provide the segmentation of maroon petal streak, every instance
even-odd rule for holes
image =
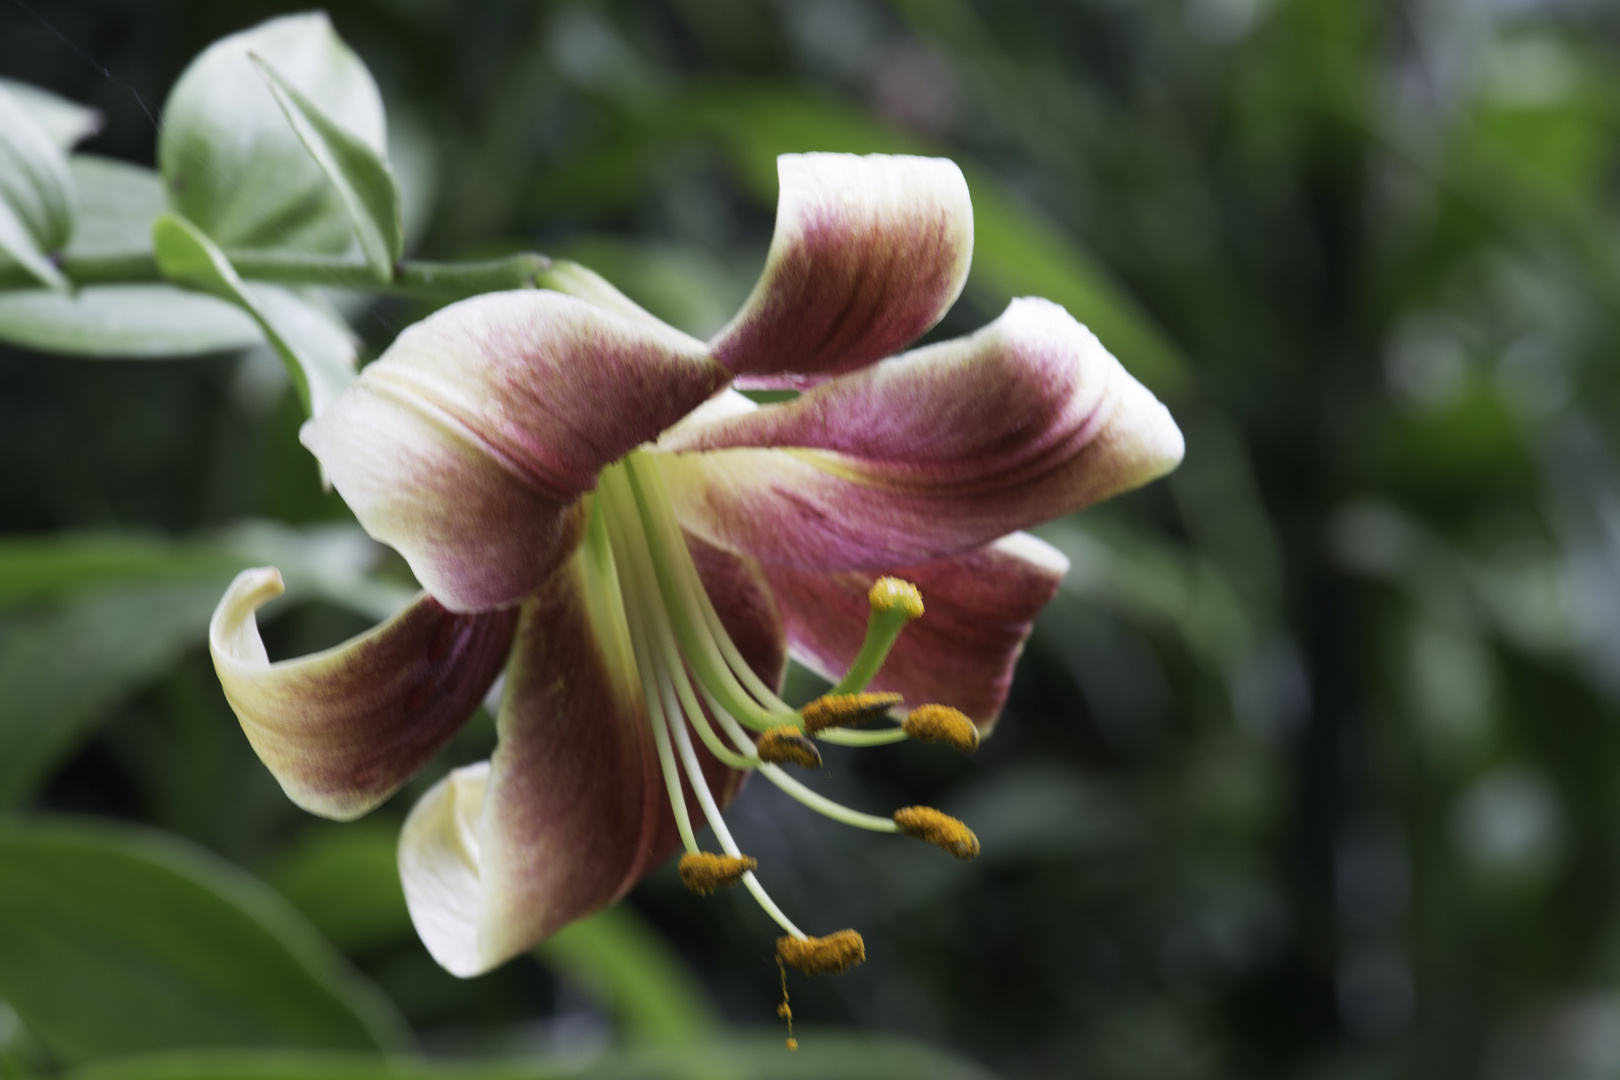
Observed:
[[[812,571],[882,568],[924,562],[977,547],[1011,531],[1090,505],[1167,473],[1183,456],[1182,436],[1166,409],[1063,309],[1045,300],[1018,300],[994,323],[968,338],[928,347],[835,379],[788,403],[748,410],[727,395],[727,408],[711,407],[665,434],[658,459],[684,526],[713,544],[758,556],[762,563]]]
[[[973,234],[971,201],[960,169],[949,160],[885,155],[817,154],[779,156],[780,190],[775,231],[764,273],[740,313],[710,342],[715,356],[735,374],[827,375],[853,370],[902,349],[938,322],[959,295],[971,261]]]
[[[307,424],[302,435],[368,533],[401,551],[427,590],[454,611],[509,606],[535,590],[574,548],[582,525],[576,499],[594,487],[597,472],[692,410],[729,379],[729,373],[684,337],[569,296],[542,290],[487,294],[451,305],[410,328],[319,418]]]
[[[430,761],[474,712],[506,660],[516,624],[515,611],[460,616],[424,595],[383,625],[336,648],[294,660],[270,663],[256,627],[255,610],[283,592],[280,574],[271,567],[240,573],[220,602],[210,626],[210,648],[224,691],[252,746],[294,802],[313,813],[342,820],[356,818],[382,801]]]
[[[1061,553],[1035,538],[1021,532],[955,557],[886,571],[919,586],[926,613],[904,630],[871,689],[902,693],[908,706],[937,702],[963,711],[986,733],[994,725],[1010,687],[1014,667],[1037,613],[1054,596],[1068,563]],[[831,680],[841,677],[863,642],[869,610],[867,592],[878,575],[869,571],[816,574],[769,566],[765,572],[782,610],[793,656]]]
[[[620,898],[679,846],[623,617],[604,590],[593,586],[604,570],[582,549],[524,607],[499,720],[500,745],[491,761],[458,770],[426,794],[408,819],[400,844],[401,874],[413,919],[429,951],[450,972],[467,977],[491,969],[564,926]],[[776,684],[786,663],[781,622],[756,567],[749,560],[695,544],[694,557],[728,630],[761,677]],[[699,744],[698,753],[711,789],[723,806],[740,788],[741,776],[721,765]],[[688,805],[694,816],[702,813],[688,791]]]
[[[622,615],[593,584],[582,550],[525,603],[498,721],[499,745],[490,762],[458,770],[428,792],[410,815],[401,838],[400,865],[409,908],[424,943],[442,966],[461,977],[481,973],[516,955],[567,923],[612,902],[657,858],[662,819],[670,816]]]

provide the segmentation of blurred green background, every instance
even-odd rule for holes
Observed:
[[[235,567],[277,560],[303,596],[265,629],[274,656],[329,645],[369,625],[404,570],[362,544],[295,438],[301,412],[278,366],[260,351],[175,361],[95,361],[0,349],[0,802],[17,814],[0,832],[0,1001],[0,1072],[54,1071],[141,1049],[303,1043],[213,1024],[199,997],[196,1032],[108,1009],[119,979],[158,998],[178,976],[120,937],[184,915],[213,954],[173,960],[194,974],[275,929],[310,970],[251,980],[264,995],[344,995],[353,1020],[446,1057],[516,1057],[621,1075],[707,1075],[722,1058],[667,1047],[744,1031],[726,1075],[1181,1078],[1620,1078],[1620,368],[1613,351],[1620,325],[1620,7],[1591,0],[685,0],[570,3],[359,0],[327,4],[334,23],[382,84],[418,255],[462,259],[533,249],[586,262],[662,317],[702,335],[724,323],[755,279],[771,232],[775,153],[802,149],[948,154],[968,173],[979,232],[969,288],[935,337],[977,328],[1017,294],[1061,301],[1168,403],[1188,437],[1187,462],[1166,482],[1040,531],[1075,561],[1062,593],[1038,624],[1000,728],[972,761],[904,748],[835,757],[830,794],[862,807],[931,802],[971,823],[986,852],[970,865],[831,826],[756,784],[729,815],[784,906],[818,927],[858,927],[871,959],[848,976],[793,982],[803,1055],[781,1053],[772,929],[743,896],[690,897],[666,866],[615,912],[476,982],[444,975],[414,939],[392,876],[392,840],[411,800],[448,767],[487,755],[493,728],[483,717],[421,778],[364,823],[336,827],[290,805],[240,736],[201,645],[206,617]],[[18,0],[0,7],[0,73],[94,106],[107,120],[87,151],[151,165],[160,104],[184,65],[211,41],[296,5],[165,0]],[[82,816],[147,824],[145,869],[80,874],[70,852],[134,842]],[[137,880],[158,865],[263,917],[180,908]],[[426,309],[394,299],[349,305],[370,356]],[[81,815],[70,825],[34,826],[39,810]],[[186,1064],[121,1075],[211,1075]]]

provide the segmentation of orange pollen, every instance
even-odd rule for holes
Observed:
[[[912,738],[924,743],[943,743],[965,753],[976,751],[980,741],[978,730],[969,718],[957,709],[937,704],[925,704],[912,710],[904,722],[903,730]]]
[[[910,621],[923,616],[924,608],[920,593],[914,584],[893,577],[881,577],[871,586],[868,596],[872,612],[883,614],[898,610]]]
[[[851,929],[845,929],[823,937],[798,938],[790,936],[779,937],[776,942],[778,958],[808,974],[839,974],[863,962],[865,958],[864,942],[859,933]]]
[[[788,762],[806,769],[816,769],[822,766],[823,760],[816,745],[798,729],[784,725],[767,730],[758,740],[756,750],[758,756],[762,761],[773,764]]]
[[[737,884],[745,874],[758,868],[757,859],[745,856],[739,857],[703,852],[683,854],[678,865],[678,872],[684,884],[693,892],[704,895],[712,894],[716,889]]]
[[[903,832],[941,848],[960,859],[967,860],[976,857],[980,851],[979,841],[972,831],[959,820],[928,807],[915,806],[901,809],[894,813],[893,819]]]
[[[901,703],[903,697],[896,693],[856,693],[858,694],[825,695],[813,701],[800,710],[806,732],[812,734],[828,728],[858,726],[881,717],[891,708]]]

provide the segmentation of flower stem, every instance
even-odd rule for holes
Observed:
[[[226,256],[243,279],[297,286],[320,286],[451,301],[487,292],[535,287],[547,284],[543,279],[553,260],[538,253],[521,253],[498,259],[469,262],[403,260],[395,266],[392,280],[380,283],[367,265],[347,257],[284,252],[227,251]],[[64,256],[59,260],[63,275],[74,285],[140,284],[164,281],[151,253],[104,256]],[[38,283],[19,267],[0,267],[0,290],[38,288]]]

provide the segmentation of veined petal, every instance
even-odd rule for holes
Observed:
[[[582,551],[524,605],[498,720],[500,742],[492,761],[457,770],[429,791],[411,812],[400,838],[400,867],[408,905],[423,942],[442,967],[463,978],[491,969],[568,923],[613,901],[638,877],[669,813],[621,612],[614,611],[610,594],[590,573]]]
[[[1167,410],[1061,307],[1043,300],[1015,300],[998,320],[967,338],[923,348],[833,380],[790,402],[751,410],[731,408],[680,425],[661,440],[659,461],[684,526],[714,544],[755,555],[764,563],[811,571],[871,569],[917,564],[980,546],[1009,532],[1089,505],[1168,473],[1183,456],[1183,438]]]
[[[310,812],[341,820],[356,818],[385,799],[429,761],[473,713],[506,660],[516,623],[516,612],[456,615],[425,595],[384,624],[337,647],[294,660],[270,663],[256,626],[255,610],[284,591],[281,576],[273,567],[239,573],[221,600],[210,624],[210,650],[224,691],[252,746],[293,801]]]
[[[710,342],[715,356],[736,374],[826,375],[853,370],[902,349],[938,322],[960,293],[971,262],[973,227],[971,202],[961,170],[949,160],[903,156],[814,153],[778,157],[780,191],[775,230],[764,273],[740,313]]]
[[[570,923],[620,898],[674,850],[679,841],[651,736],[624,616],[593,553],[582,549],[525,605],[499,720],[500,744],[492,761],[458,769],[424,796],[406,822],[398,852],[407,901],[419,933],[434,958],[451,973],[466,977],[489,970]],[[768,594],[744,561],[721,551],[693,552],[726,625],[763,678],[778,681],[786,658],[780,627]],[[741,778],[697,747],[711,789],[723,804],[739,790]],[[720,574],[736,575],[721,589]]]
[[[576,499],[594,487],[597,471],[681,418],[729,379],[728,371],[678,336],[571,297],[542,290],[487,294],[451,305],[408,329],[332,406],[304,427],[303,438],[369,534],[401,551],[426,589],[452,610],[478,610],[512,604],[535,590],[576,545],[583,522]]]
[[[914,566],[896,568],[887,572],[919,586],[926,613],[904,629],[870,689],[902,693],[908,705],[938,703],[958,708],[988,734],[1006,700],[1015,664],[1037,613],[1055,594],[1069,563],[1059,551],[1027,533],[1016,533],[963,554]],[[869,571],[816,574],[770,566],[764,569],[784,616],[793,656],[835,682],[841,676],[863,643],[869,609],[867,591],[878,575]]]

